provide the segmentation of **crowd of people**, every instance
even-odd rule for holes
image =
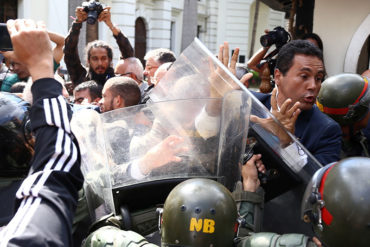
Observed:
[[[364,158],[342,159],[348,157],[369,157],[370,127],[369,119],[370,93],[367,75],[344,74],[327,77],[323,56],[323,43],[317,34],[307,34],[302,39],[290,41],[278,49],[273,75],[273,87],[259,91],[248,91],[266,107],[273,117],[261,118],[252,114],[247,119],[269,131],[291,158],[299,163],[303,158],[295,137],[323,168],[313,171],[311,183],[304,194],[307,183],[301,183],[292,190],[265,203],[261,175],[267,172],[268,164],[264,164],[264,154],[253,154],[239,165],[240,181],[233,194],[220,184],[204,180],[191,180],[177,186],[169,196],[160,214],[162,246],[255,246],[260,241],[294,244],[301,241],[301,246],[366,246],[370,236],[366,231],[370,222],[369,213],[362,208],[370,206],[369,189],[365,171],[370,168],[370,160]],[[1,182],[0,197],[5,207],[17,210],[0,210],[0,246],[65,246],[80,245],[91,246],[98,242],[104,247],[104,240],[125,246],[135,242],[139,246],[155,246],[136,233],[124,231],[117,225],[101,228],[89,235],[86,229],[80,233],[72,232],[72,225],[82,222],[75,211],[82,197],[84,177],[80,169],[82,147],[69,125],[77,105],[86,106],[101,114],[125,108],[156,103],[152,92],[176,62],[176,55],[168,49],[162,48],[149,51],[144,58],[145,65],[137,58],[127,37],[112,21],[109,7],[104,8],[98,17],[98,22],[104,22],[112,32],[121,53],[116,67],[112,66],[113,50],[110,44],[99,39],[86,45],[86,67],[81,63],[78,51],[79,36],[82,25],[87,19],[87,12],[81,7],[76,7],[76,18],[66,38],[45,29],[45,25],[31,20],[9,20],[7,24],[14,51],[2,51],[0,109],[2,145],[0,166],[5,178]],[[164,121],[147,117],[146,121],[152,121],[151,134],[140,139],[129,137],[131,133],[126,130],[125,135],[131,145],[123,148],[145,151],[148,155],[128,165],[124,172],[136,179],[146,177],[154,170],[170,163],[179,163],[187,149],[182,138],[174,136],[164,126]],[[262,77],[268,63],[261,63],[270,47],[261,48],[250,60],[245,71],[238,75],[238,48],[229,58],[229,46],[226,41],[220,48],[217,58],[242,83],[236,87],[219,89],[220,83],[215,81],[206,97],[221,99],[232,90],[242,90],[240,85],[248,87],[252,78]],[[205,146],[218,132],[222,100],[208,102],[197,116],[193,128],[197,137],[204,139]],[[57,71],[63,57],[71,81],[65,82]],[[341,192],[350,198],[343,209],[336,209]],[[31,154],[22,160],[10,156],[20,156],[19,148],[26,146]],[[352,206],[358,209],[357,215],[348,209],[350,201],[363,206]],[[5,138],[14,138],[16,153],[8,152],[11,141]],[[191,98],[194,94],[190,88],[182,85],[181,89]],[[22,134],[7,135],[11,128],[22,129]],[[191,235],[173,229],[178,227],[187,233],[190,227],[179,227],[190,223]],[[225,224],[207,237],[203,233],[212,233],[216,223]],[[147,147],[153,137],[162,140],[151,147]],[[355,190],[354,181],[364,183],[361,189]],[[250,234],[259,231],[263,222],[262,230],[276,233]],[[314,231],[300,219],[301,208],[303,220],[312,224]],[[236,235],[243,232],[241,228],[248,229],[244,236]],[[197,83],[197,78],[183,83]],[[19,120],[21,106],[24,119]],[[33,137],[25,138],[25,130]],[[261,210],[265,215],[262,223]],[[188,212],[187,207],[196,213]],[[151,160],[145,160],[150,154]],[[353,194],[347,195],[349,189]],[[21,135],[23,139],[15,139]]]

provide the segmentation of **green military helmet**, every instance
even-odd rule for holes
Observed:
[[[312,224],[314,231],[321,241],[329,247],[354,246],[358,247],[369,246],[370,240],[370,180],[369,176],[370,172],[370,158],[358,157],[353,157],[341,161],[337,163],[330,164],[322,168],[315,173],[306,189],[302,203],[302,217],[304,221]]]
[[[82,244],[83,247],[104,247],[108,246],[131,247],[157,247],[156,245],[148,243],[146,239],[140,235],[132,231],[125,231],[118,228],[114,226],[104,226],[93,232],[86,238]]]
[[[9,93],[1,92],[0,95],[0,177],[22,177],[28,174],[29,169],[29,165],[34,152],[34,144],[28,114],[29,116],[29,104],[17,96]]]
[[[370,97],[370,90],[368,84],[368,78],[355,74],[344,73],[344,74],[335,75],[328,78],[322,83],[320,91],[317,98],[317,105],[320,110],[328,115],[336,121],[342,126],[346,125],[350,125],[362,119],[369,111]]]
[[[179,184],[171,191],[166,200],[164,205],[161,226],[161,245],[167,247],[171,246],[214,247],[229,247],[233,246],[233,241],[236,235],[237,227],[237,211],[236,204],[230,192],[221,184],[212,180],[197,178],[187,180]]]

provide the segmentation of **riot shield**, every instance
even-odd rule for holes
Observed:
[[[262,160],[268,170],[267,175],[262,178],[263,186],[266,192],[265,197],[267,201],[293,188],[300,183],[308,183],[314,172],[323,166],[317,160],[296,138],[296,137],[287,131],[283,127],[270,112],[252,93],[196,38],[193,43],[185,50],[158,84],[153,90],[151,97],[154,101],[158,101],[172,99],[197,98],[203,95],[210,94],[222,97],[228,92],[232,90],[240,90],[245,92],[252,100],[251,116],[258,120],[257,122],[250,121],[249,134],[245,153],[258,153],[262,154]],[[187,89],[182,91],[177,89],[183,82],[185,78],[197,82],[196,85],[191,85]],[[282,137],[288,137],[293,140],[288,146],[281,141]]]
[[[90,216],[94,221],[114,211],[112,191],[112,185],[110,179],[110,174],[107,168],[108,160],[106,149],[106,143],[103,131],[103,126],[100,115],[97,111],[90,109],[83,109],[74,113],[71,122],[71,128],[78,141],[81,155],[81,170],[84,176],[84,189]]]
[[[241,90],[229,92],[223,99],[200,98],[196,99],[162,101],[155,103],[124,108],[104,113],[99,115],[92,110],[83,110],[78,112],[73,116],[72,127],[79,141],[82,155],[82,168],[85,178],[85,191],[91,216],[96,220],[105,214],[112,213],[122,215],[124,227],[145,234],[155,231],[157,226],[155,210],[157,206],[163,204],[169,192],[179,183],[189,178],[200,177],[213,179],[225,185],[232,191],[240,179],[240,171],[239,166],[245,147],[248,123],[251,102],[249,97]],[[209,105],[221,103],[222,106],[216,120],[217,127],[210,133],[198,128],[198,122],[204,121],[205,108]]]
[[[231,191],[235,188],[235,183],[241,179],[239,169],[243,153],[261,153],[263,161],[270,174],[264,184],[267,200],[276,197],[300,183],[307,183],[312,175],[321,165],[292,134],[286,131],[265,106],[221,64],[199,40],[196,40],[181,54],[171,68],[151,92],[151,103],[117,110],[98,115],[85,116],[79,113],[75,114],[77,124],[72,124],[72,128],[77,125],[77,135],[83,155],[83,169],[87,186],[85,184],[88,201],[93,217],[101,216],[101,212],[122,214],[124,229],[132,229],[142,234],[151,233],[156,226],[155,208],[164,201],[171,189],[183,180],[194,177],[205,177],[219,181]],[[282,136],[289,136],[293,141],[290,146],[282,145]],[[248,125],[250,134],[247,139]],[[249,120],[252,115],[254,122]]]

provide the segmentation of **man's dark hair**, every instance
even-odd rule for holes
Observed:
[[[14,84],[13,84],[10,89],[10,93],[22,93],[27,83],[25,82],[18,82]]]
[[[158,59],[158,61],[162,64],[169,62],[174,62],[176,59],[173,54],[174,53],[161,53]]]
[[[140,89],[136,81],[129,77],[123,76],[121,77],[116,77],[110,78],[107,82],[105,86],[108,87],[113,96],[116,97],[117,95],[121,96],[124,100],[125,104],[125,107],[127,107],[139,104],[141,98],[141,94]]]
[[[102,86],[97,84],[95,81],[91,80],[92,81],[87,81],[80,84],[75,87],[74,92],[77,92],[82,91],[88,89],[89,89],[89,91],[91,98],[92,101],[96,99],[97,98],[102,98]]]
[[[103,48],[107,50],[107,54],[110,59],[112,60],[113,58],[113,50],[111,46],[107,43],[105,41],[99,40],[94,40],[96,41],[89,42],[86,47],[85,49],[86,51],[87,58],[86,62],[87,61],[89,60],[91,55],[90,52],[92,48]]]
[[[319,58],[323,63],[323,55],[321,50],[313,44],[310,42],[306,40],[294,40],[290,42],[289,42],[282,47],[278,54],[276,64],[276,68],[284,75],[286,74],[288,70],[292,67],[293,63],[293,60],[296,55],[300,55],[313,56]]]
[[[318,45],[318,46],[323,53],[323,43],[320,37],[315,33],[307,33],[302,36],[302,40],[312,39],[316,41]]]
[[[152,50],[147,53],[144,58],[144,60],[148,60],[149,58],[153,58],[154,60],[160,62],[158,63],[163,64],[169,62],[175,62],[176,58],[173,52],[168,49],[163,48],[159,48],[159,49]]]

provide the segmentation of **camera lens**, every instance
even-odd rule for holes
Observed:
[[[97,19],[98,14],[96,10],[92,11],[90,11],[88,12],[87,23],[92,25],[93,23],[94,25]]]
[[[273,40],[271,39],[271,35],[269,35],[269,33],[260,37],[260,42],[263,47],[268,47],[272,45],[273,45]]]

